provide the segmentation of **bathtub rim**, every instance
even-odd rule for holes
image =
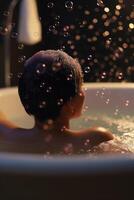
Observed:
[[[100,155],[96,158],[93,158],[89,157],[88,159],[81,156],[73,156],[65,158],[66,157],[60,156],[56,156],[52,159],[48,158],[44,158],[43,156],[37,155],[28,155],[12,153],[0,153],[0,174],[6,173],[7,174],[22,174],[35,175],[58,176],[66,176],[71,175],[75,176],[84,175],[109,174],[124,173],[129,173],[134,172],[134,155],[130,154],[124,155],[113,155],[108,156]],[[101,89],[105,88],[110,89],[134,89],[134,83],[85,83],[83,88],[96,89]],[[16,94],[17,87],[12,87],[10,88],[4,88],[0,89],[0,96],[5,95]]]
[[[122,155],[100,156],[100,155],[96,158],[91,159],[93,158],[86,159],[89,157],[75,156],[66,157],[60,156],[56,156],[52,158],[44,158],[43,156],[37,155],[28,154],[8,153],[0,153],[0,174],[14,174],[19,175],[50,176],[65,176],[63,177],[70,176],[86,176],[107,175],[122,174],[129,173],[134,173],[134,157],[132,154]]]
[[[103,88],[108,89],[134,89],[134,83],[128,83],[120,82],[122,83],[117,83],[113,82],[115,83],[109,82],[101,83],[97,82],[99,83],[85,83],[83,84],[83,88],[92,89],[105,89]],[[17,86],[12,86],[14,87],[0,88],[0,91],[4,94],[8,92],[16,92]],[[1,97],[1,93],[0,95]]]

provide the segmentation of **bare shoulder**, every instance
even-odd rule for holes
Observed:
[[[106,129],[102,127],[92,127],[94,128],[90,128],[78,131],[68,131],[68,132],[74,139],[78,140],[89,139],[91,146],[94,146],[100,144],[100,143],[108,141],[113,139],[114,137],[112,133]]]

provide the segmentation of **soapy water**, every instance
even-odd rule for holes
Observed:
[[[88,114],[84,115],[80,118],[72,121],[71,126],[74,129],[82,129],[91,127],[95,127],[99,126],[104,127],[113,133],[114,137],[114,140],[103,143],[92,149],[90,150],[89,148],[89,152],[94,153],[127,153],[129,152],[134,153],[134,116],[129,115],[123,116],[119,116],[103,114],[96,114],[90,113],[90,115],[87,113]]]
[[[79,118],[72,120],[71,121],[70,125],[71,129],[77,130],[84,129],[91,127],[95,127],[99,126],[104,127],[113,133],[114,137],[114,140],[106,142],[103,143],[97,146],[92,148],[93,149],[84,150],[84,145],[88,145],[88,141],[86,141],[83,145],[83,149],[80,149],[79,153],[77,154],[85,154],[85,153],[92,157],[93,156],[104,153],[111,153],[109,154],[116,153],[122,154],[129,153],[134,153],[134,116],[128,115],[123,116],[115,115],[110,115],[101,113],[99,114],[93,113],[89,113],[89,111],[88,111],[84,113],[84,115]],[[16,120],[16,123],[20,121],[22,122],[20,123],[26,126],[24,127],[29,127],[29,122],[24,118],[20,118],[22,119],[14,119],[14,123]],[[72,155],[73,152],[70,153],[70,149],[72,149],[72,148],[71,144],[67,144],[66,151],[69,149],[69,153],[64,152],[66,153],[64,154]],[[50,152],[48,152],[43,154],[48,157],[52,156]]]

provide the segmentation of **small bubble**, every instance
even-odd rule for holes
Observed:
[[[98,96],[100,92],[98,90],[96,93],[96,96]]]
[[[61,46],[60,50],[63,51],[65,51],[66,47],[64,46],[65,45]]]
[[[43,81],[40,85],[40,88],[42,88],[46,85],[45,84]]]
[[[4,10],[3,15],[7,17],[8,15],[9,17],[10,13],[9,11],[5,11]]]
[[[84,91],[87,91],[89,89],[86,87],[85,86]]]
[[[94,57],[90,54],[87,59],[88,59],[88,61],[92,60],[92,57]]]
[[[89,107],[86,105],[84,108],[85,111],[87,111]]]
[[[131,101],[127,100],[125,102],[125,106],[128,106],[130,102]]]
[[[79,96],[83,96],[83,93],[81,92],[80,91]]]
[[[22,76],[22,73],[18,73],[17,76],[19,78],[23,77]]]
[[[18,38],[18,33],[17,32],[13,32],[11,35],[11,38],[16,39]]]
[[[63,99],[61,98],[62,99],[58,99],[57,104],[59,106],[63,105]]]
[[[73,9],[74,3],[71,1],[66,1],[65,4],[65,8],[69,11],[71,11]]]
[[[45,108],[46,104],[46,103],[47,102],[43,101],[39,104],[39,108],[42,108],[40,109]]]
[[[66,32],[62,35],[66,38],[70,36],[69,32]]]
[[[21,50],[24,48],[24,44],[20,43],[18,45],[18,49]]]
[[[0,26],[0,34],[4,36],[4,35],[8,34],[9,30],[7,27]]]
[[[9,79],[12,79],[13,77],[13,73],[10,73],[8,76]]]
[[[18,62],[21,63],[25,61],[26,57],[27,56],[22,55],[24,56],[20,56],[18,59]]]
[[[55,15],[55,20],[59,20],[60,18],[60,16],[58,14],[56,17]]]
[[[86,67],[85,67],[84,71],[86,74],[90,72],[91,70],[92,69],[88,66]]]
[[[114,115],[118,115],[119,109],[117,109],[119,108],[115,109]]]
[[[110,9],[107,7],[105,7],[104,10],[106,13],[110,12]]]
[[[102,0],[97,0],[97,6],[102,7],[104,7],[104,4]]]
[[[54,7],[54,3],[53,2],[49,2],[47,5],[48,8],[53,8]]]
[[[105,79],[107,75],[106,72],[102,72],[101,77],[101,79]]]
[[[71,74],[69,74],[67,78],[68,82],[69,81],[73,79],[73,75]]]
[[[50,85],[46,91],[48,93],[50,93],[52,91],[52,87]]]
[[[64,125],[61,129],[61,132],[63,132],[66,128]]]
[[[111,99],[107,99],[106,102],[106,104],[109,104],[110,100]]]
[[[43,74],[45,72],[46,68],[46,64],[42,63],[39,63],[36,67],[36,73],[39,75]]]
[[[56,29],[57,28],[53,25],[50,25],[49,28],[49,32],[53,32],[54,34],[54,32]]]
[[[55,27],[59,26],[60,22],[58,21],[56,21],[54,25]]]
[[[101,96],[99,97],[103,98],[105,93],[103,92],[101,92]]]

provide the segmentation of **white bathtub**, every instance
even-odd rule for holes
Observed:
[[[122,115],[130,115],[128,114],[134,115],[134,83],[96,83],[92,83],[88,84],[85,84],[84,87],[86,94],[85,105],[88,105],[89,112],[94,113],[102,113],[102,112],[107,114],[114,115],[117,108],[118,110],[119,108],[121,116]],[[10,120],[16,123],[16,121],[18,126],[30,128],[33,126],[34,122],[32,118],[27,115],[22,106],[18,95],[17,88],[9,88],[5,89],[1,89],[0,92],[0,111],[7,115]],[[125,107],[125,102],[126,102],[129,101],[129,105]],[[110,100],[107,105],[107,103],[106,103],[108,99]]]
[[[101,156],[97,158],[87,159],[87,157],[77,156],[66,158],[62,157],[48,158],[43,158],[42,156],[1,153],[0,156],[0,181],[1,195],[2,199],[10,199],[14,198],[19,199],[73,199],[83,199],[100,200],[133,199],[133,190],[134,168],[134,155],[108,156],[107,157]],[[88,105],[90,112],[103,113],[114,115],[116,109],[120,109],[120,115],[134,115],[134,83],[99,83],[97,84],[85,84],[86,92],[86,96],[85,105]],[[7,115],[9,119],[16,123],[20,126],[29,128],[33,126],[33,119],[26,115],[18,97],[16,88],[0,89],[0,110]],[[110,99],[110,103],[106,103],[107,99]],[[130,101],[126,107],[126,101]]]

